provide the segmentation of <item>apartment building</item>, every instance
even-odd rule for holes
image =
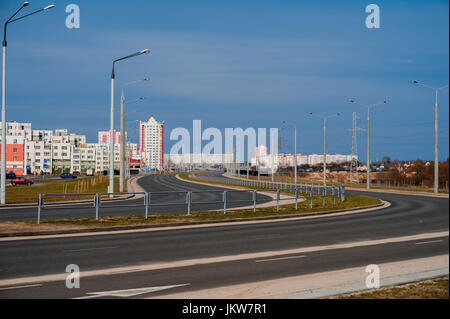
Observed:
[[[98,134],[98,144],[110,144],[110,131],[99,131]],[[122,132],[114,130],[113,135],[114,133],[114,144],[120,144],[121,136],[120,137],[121,133]],[[127,133],[125,131],[125,137],[127,137]]]
[[[158,122],[152,115],[147,122],[140,121],[140,143],[141,155],[143,166],[152,169],[162,169],[164,162],[163,150],[164,144],[164,122]]]
[[[21,123],[13,121],[9,122],[7,122],[7,126],[6,135],[9,136],[14,136],[21,137],[25,139],[31,139],[32,132],[31,123]],[[4,123],[0,122],[0,132]]]
[[[6,136],[6,172],[13,171],[17,175],[24,175],[26,172],[26,165],[25,142],[25,138],[21,136]],[[0,135],[0,146],[1,148],[2,140]],[[0,161],[1,159],[1,152],[0,154]]]

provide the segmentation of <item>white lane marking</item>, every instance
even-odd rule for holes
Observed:
[[[304,254],[312,252],[361,247],[368,246],[372,246],[390,243],[401,243],[410,241],[434,239],[449,236],[449,231],[439,232],[380,239],[359,241],[347,243],[297,248],[283,250],[269,251],[212,257],[208,257],[165,262],[156,262],[140,265],[134,265],[101,269],[85,271],[83,273],[83,277],[102,276],[110,275],[114,273],[136,269],[136,272],[149,271],[155,270],[206,264],[221,262],[237,261],[262,258],[270,258],[285,255]],[[0,286],[9,286],[13,285],[37,283],[65,280],[67,274],[57,274],[41,275],[28,277],[4,279],[0,279]]]
[[[74,298],[72,299],[86,299],[102,297],[122,297],[124,298],[158,291],[179,287],[183,286],[190,285],[189,283],[185,284],[173,285],[166,286],[150,287],[121,290],[108,291],[100,292],[87,293],[89,296]]]
[[[273,258],[269,259],[255,260],[255,262],[260,262],[275,261],[291,259],[302,258],[307,256],[302,255],[300,256],[291,256],[287,257]]]
[[[32,285],[17,286],[13,287],[0,288],[0,292],[2,290],[10,290],[15,289],[28,288],[42,286],[42,284],[34,284]]]
[[[416,245],[425,244],[434,243],[441,242],[444,240],[436,240],[432,241],[428,241],[415,243]]]
[[[89,251],[98,250],[107,249],[111,249],[120,248],[118,247],[99,247],[97,248],[88,248],[84,249],[68,250],[63,250],[63,252],[72,252]]]

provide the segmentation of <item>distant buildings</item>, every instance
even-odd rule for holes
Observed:
[[[164,154],[163,150],[164,144],[164,122],[160,122],[156,121],[152,115],[147,122],[140,121],[140,146],[142,162],[143,166],[152,169],[161,169],[164,165]]]
[[[271,155],[267,153],[267,148],[264,146],[257,147],[256,155],[258,155],[251,158],[251,166],[258,166],[262,168],[272,168],[273,165],[274,170],[281,168],[294,167],[295,165],[294,154],[275,154]],[[304,165],[316,165],[323,164],[324,159],[322,158],[325,156],[318,154],[314,154],[308,155],[296,154],[297,162],[297,166]],[[326,163],[333,164],[337,164],[349,162],[353,159],[357,159],[356,155],[328,154],[327,155]]]
[[[72,173],[76,172],[83,173],[89,170],[99,173],[109,170],[109,131],[105,140],[105,132],[98,132],[99,139],[98,143],[87,143],[85,135],[69,133],[67,129],[43,130],[33,130],[30,123],[7,122],[7,133],[6,148],[7,160],[6,167],[7,171],[12,171],[19,175],[47,173],[53,174],[58,174],[64,172],[68,172]],[[127,148],[126,157],[136,165],[141,160],[138,146],[134,143],[127,143]],[[114,168],[118,171],[120,162],[120,133],[115,131],[114,140]],[[0,146],[2,142],[0,136]]]

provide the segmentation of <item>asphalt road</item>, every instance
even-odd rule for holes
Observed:
[[[178,179],[173,175],[148,175],[140,179],[138,183],[143,189],[150,192],[154,192],[151,196],[151,205],[149,214],[156,213],[164,213],[187,212],[186,197],[186,191],[193,191],[191,211],[202,211],[216,209],[223,209],[222,198],[222,194],[224,190],[230,190],[223,187],[219,187],[189,183]],[[144,199],[140,199],[123,201],[103,202],[103,207],[99,211],[99,216],[119,216],[141,214],[145,214]],[[95,217],[95,209],[92,202],[84,205],[76,204],[72,204],[78,207],[85,207],[81,209],[66,208],[69,206],[59,206],[59,208],[45,209],[41,210],[41,220],[82,217]],[[0,221],[12,221],[37,219],[38,207],[32,207],[14,208],[12,207],[0,208]],[[235,192],[231,191],[228,195],[230,201],[227,206],[229,208],[247,206],[252,204],[252,192]],[[257,201],[261,202],[272,200],[264,195],[258,194]],[[158,192],[174,192],[170,194],[158,194]],[[231,203],[231,201],[245,200],[242,202]],[[209,202],[205,204],[199,202]]]
[[[215,262],[202,265],[192,265],[144,271],[133,271],[133,267],[161,262],[172,263],[191,259],[206,258],[291,249],[356,242],[435,232],[444,232],[449,230],[449,199],[418,196],[381,193],[370,193],[370,196],[376,196],[392,203],[390,207],[380,210],[355,214],[323,217],[314,219],[279,221],[241,225],[232,225],[144,232],[8,241],[0,241],[0,281],[4,279],[52,274],[64,274],[67,264],[78,264],[81,272],[127,266],[131,267],[129,271],[108,276],[96,276],[83,278],[80,289],[66,289],[64,281],[46,282],[33,286],[0,287],[0,298],[61,298],[86,297],[88,293],[113,290],[172,285],[186,285],[170,289],[170,293],[279,278],[288,276],[334,270],[371,264],[448,254],[448,235],[428,241],[412,240],[404,242],[315,251],[300,255],[284,255],[262,262],[253,259]],[[145,297],[166,293],[161,291],[139,295]]]

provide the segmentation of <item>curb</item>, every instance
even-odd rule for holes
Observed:
[[[355,210],[375,208],[383,206],[388,202],[382,201],[381,203],[374,205],[335,210],[320,212],[314,212],[301,214],[297,214],[273,216],[242,218],[238,218],[222,220],[191,222],[185,222],[171,223],[152,225],[115,226],[111,227],[64,230],[46,231],[26,232],[22,232],[0,233],[0,238],[11,237],[31,236],[54,235],[101,232],[114,231],[130,230],[147,229],[180,226],[202,225],[209,224],[255,221],[285,219],[302,217],[326,215],[335,213],[355,211]]]

